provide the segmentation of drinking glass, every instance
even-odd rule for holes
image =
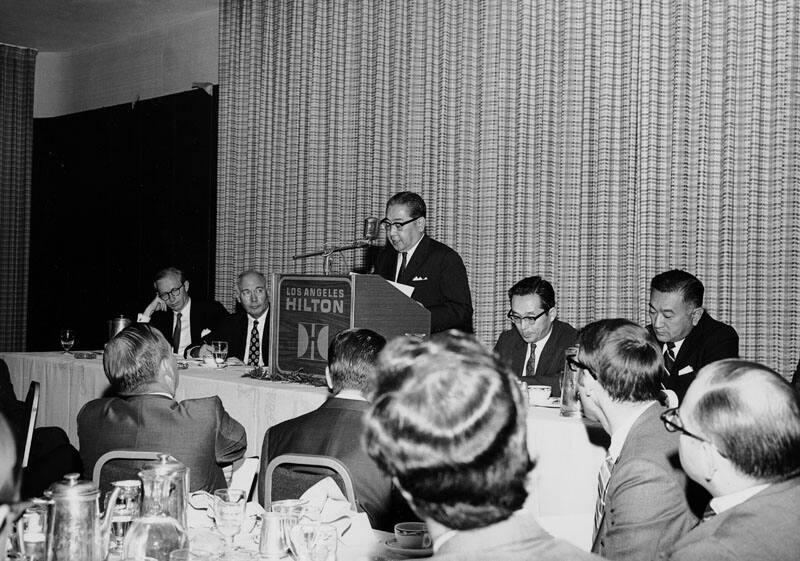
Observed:
[[[141,482],[137,480],[114,481],[111,486],[121,489],[114,505],[107,504],[113,492],[107,493],[105,499],[105,509],[113,509],[111,513],[111,533],[109,547],[109,551],[115,553],[121,553],[128,530],[134,520],[141,515]]]
[[[212,344],[213,350],[212,350],[215,361],[218,367],[224,364],[227,357],[228,351],[228,343],[225,341],[213,341]]]
[[[290,533],[292,553],[297,561],[336,561],[337,557],[338,532],[333,525],[316,522],[301,522],[292,528]]]
[[[60,341],[61,345],[64,350],[64,354],[71,354],[70,350],[74,344],[76,335],[74,330],[70,328],[65,328],[60,330]]]
[[[219,489],[214,492],[215,499],[214,512],[215,521],[217,529],[226,539],[228,553],[232,553],[234,546],[234,537],[240,532],[242,527],[246,504],[246,495],[245,491],[237,489]]]
[[[46,534],[48,527],[48,509],[46,504],[35,504],[26,509],[21,520],[18,523],[17,528],[21,551],[24,551],[24,559],[27,561],[45,561],[47,553],[47,538]]]

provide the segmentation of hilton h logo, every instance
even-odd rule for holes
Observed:
[[[327,363],[328,341],[329,326],[327,324],[307,323],[298,323],[297,350],[297,357],[299,358]]]

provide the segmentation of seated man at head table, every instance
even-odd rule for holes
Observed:
[[[572,326],[557,319],[555,292],[550,282],[538,276],[523,278],[509,289],[510,309],[507,316],[513,324],[512,328],[501,333],[494,349],[518,377],[530,385],[550,385],[552,397],[560,396],[560,381],[564,366],[565,349],[575,344],[577,333]]]
[[[103,360],[105,374],[117,396],[92,400],[83,406],[77,417],[80,452],[84,465],[84,477],[90,479],[96,462],[104,453],[114,450],[142,450],[168,453],[190,468],[190,490],[213,490],[226,487],[222,467],[242,458],[247,445],[244,427],[227,414],[218,396],[176,401],[175,394],[179,381],[179,372],[168,342],[159,331],[145,324],[135,324],[123,330],[106,344]],[[135,479],[138,469],[127,463],[124,467],[110,466],[104,470],[104,480]],[[114,478],[108,479],[105,472],[111,473]]]
[[[534,516],[522,507],[527,497],[526,482],[533,467],[527,444],[526,406],[513,374],[508,371],[496,357],[473,337],[451,330],[425,340],[403,337],[391,341],[380,355],[378,373],[370,397],[372,404],[366,416],[365,445],[369,454],[394,481],[412,508],[427,525],[433,542],[433,559],[459,561],[560,560],[600,559],[566,542],[554,538],[539,526]]]
[[[427,207],[421,196],[415,193],[406,191],[395,194],[386,204],[386,216],[381,222],[386,231],[387,245],[376,257],[374,272],[385,279],[414,287],[411,297],[430,311],[431,334],[453,328],[469,333],[473,331],[472,320],[473,310],[470,290],[465,266],[459,254],[451,248],[426,235]]]
[[[265,473],[268,462],[281,454],[294,453],[325,455],[335,457],[344,463],[351,473],[359,506],[366,512],[373,528],[391,532],[395,523],[408,520],[409,509],[400,495],[393,488],[391,478],[383,473],[366,453],[362,446],[363,416],[369,405],[364,396],[369,380],[373,377],[378,354],[387,342],[382,336],[368,329],[350,329],[337,334],[329,344],[326,379],[333,395],[318,409],[296,418],[285,421],[268,429],[263,441],[261,473]],[[263,480],[260,480],[259,498],[263,497]]]
[[[661,346],[667,373],[663,384],[672,393],[670,403],[680,402],[699,369],[714,361],[725,358],[737,358],[739,351],[739,338],[733,327],[716,320],[703,308],[704,288],[702,282],[688,272],[675,269],[657,275],[651,280],[649,310],[651,324],[647,328],[656,338]]]
[[[5,418],[0,413],[0,448],[3,452],[0,456],[0,559],[5,560],[8,538],[14,524],[23,513],[26,505],[18,503],[20,496],[20,464],[16,454],[16,446],[13,434]]]
[[[217,300],[209,302],[191,299],[189,295],[189,281],[181,270],[174,267],[168,267],[157,272],[154,282],[156,295],[143,312],[138,315],[137,321],[141,323],[149,323],[160,330],[172,347],[172,352],[183,357],[188,347],[199,344],[204,334],[214,330],[220,322],[230,314]]]
[[[224,319],[217,328],[203,338],[203,344],[188,351],[188,356],[204,358],[212,355],[212,341],[226,341],[228,345],[228,356],[234,364],[240,362],[252,366],[264,366],[268,364],[269,342],[269,314],[270,304],[265,275],[257,271],[248,270],[241,273],[237,278],[235,292],[242,309]]]
[[[665,427],[680,434],[680,456],[683,467],[692,479],[707,489],[713,497],[700,524],[674,544],[667,558],[672,561],[795,561],[800,558],[800,438],[800,397],[787,381],[767,367],[747,361],[727,359],[703,367],[690,387],[679,409],[668,411],[664,418]]]
[[[697,519],[690,509],[687,478],[678,461],[678,436],[664,431],[660,416],[665,409],[659,403],[663,364],[658,344],[643,327],[624,319],[606,319],[587,324],[578,335],[579,353],[575,359],[569,359],[571,366],[580,370],[578,391],[586,416],[601,423],[612,439],[606,459],[599,472],[592,551],[612,560],[629,561],[654,561],[670,546],[696,524]]]

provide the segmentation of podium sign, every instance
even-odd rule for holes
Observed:
[[[271,364],[281,372],[302,371],[306,373],[323,374],[327,365],[329,340],[337,333],[350,327],[352,301],[351,284],[348,277],[318,277],[273,275],[273,305],[274,314],[273,325],[276,329],[276,347]]]

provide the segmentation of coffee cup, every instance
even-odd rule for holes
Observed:
[[[547,385],[529,385],[528,390],[529,400],[532,404],[537,405],[547,404],[551,394],[551,386]]]
[[[432,542],[428,532],[427,525],[423,522],[403,522],[395,525],[394,530],[395,538],[398,545],[403,548],[410,549],[422,549],[429,548]]]

